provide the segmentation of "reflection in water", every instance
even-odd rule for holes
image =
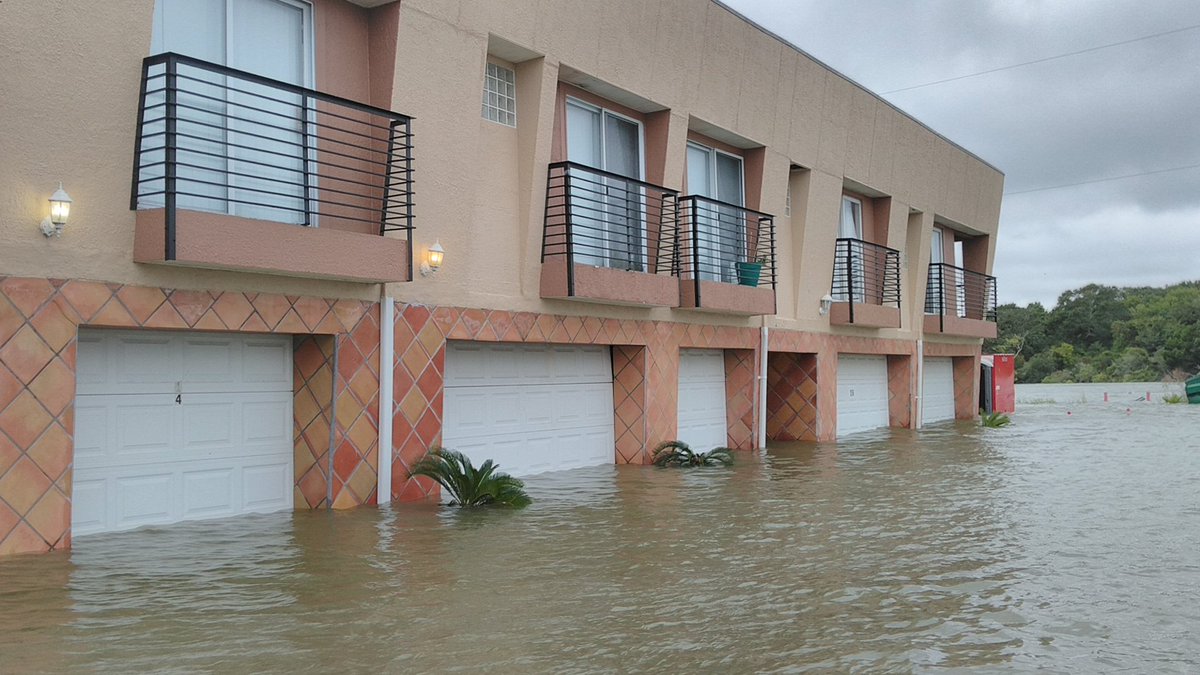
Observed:
[[[840,444],[794,443],[740,456],[736,467],[687,470],[611,466],[536,476],[526,481],[536,504],[523,511],[461,511],[430,505],[248,517],[85,538],[69,553],[0,561],[0,671],[431,671],[488,669],[508,672],[869,670],[947,668],[1095,670],[1195,669],[1200,660],[1188,636],[1200,628],[1192,590],[1200,579],[1200,509],[1194,499],[1200,456],[1189,435],[1200,423],[1200,406],[1123,406],[1023,407],[1009,428],[994,430],[963,424],[860,434]]]

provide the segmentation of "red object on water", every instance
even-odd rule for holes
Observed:
[[[1108,392],[1105,392],[1104,394],[1104,398],[1103,399],[1105,403],[1109,402],[1109,396]]]
[[[993,358],[993,412],[1010,413],[1015,412],[1015,379],[1014,364],[1015,356],[1010,354],[995,354]]]

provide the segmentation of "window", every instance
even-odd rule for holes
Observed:
[[[189,68],[180,74],[176,171],[181,186],[177,193],[179,207],[285,223],[315,225],[315,214],[309,209],[316,188],[307,177],[311,169],[307,156],[314,151],[312,117],[299,94],[245,81],[235,82],[212,70]],[[313,86],[312,6],[303,0],[156,0],[151,47],[151,53],[176,52],[220,66],[229,67],[301,87]],[[165,122],[160,119],[148,124],[147,133],[165,132]],[[149,93],[147,102],[165,106],[165,93]],[[143,200],[150,206],[161,205],[161,196]]]
[[[642,180],[644,164],[643,130],[640,122],[604,108],[569,97],[566,102],[567,161],[616,175],[610,176],[580,172],[585,176],[572,187],[571,207],[574,232],[573,249],[576,263],[642,272],[647,272],[645,225],[647,202],[646,190],[636,182]]]
[[[862,203],[859,199],[843,195],[842,202],[841,220],[839,230],[839,238],[863,239],[862,216]]]
[[[486,64],[485,83],[482,104],[482,116],[487,120],[512,127],[516,127],[515,71],[490,62]]]
[[[835,301],[863,303],[865,299],[865,252],[863,244],[862,203],[860,199],[843,194],[838,238],[851,241],[839,242],[835,264],[835,280],[833,296]]]
[[[698,276],[703,279],[730,282],[736,280],[735,263],[747,261],[749,253],[746,249],[746,224],[743,212],[737,208],[744,204],[743,158],[694,142],[687,144],[687,166],[688,190],[690,194],[715,200],[721,204],[697,200],[693,216],[696,229],[699,265]]]

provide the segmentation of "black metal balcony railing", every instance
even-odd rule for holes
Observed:
[[[700,196],[692,195],[680,199],[679,252],[672,267],[672,273],[684,279],[695,280],[697,300],[700,293],[700,282],[705,280],[739,284],[747,286],[768,286],[774,289],[776,282],[776,266],[773,216],[750,209]]]
[[[931,263],[929,269],[925,305],[926,314],[941,316],[944,330],[944,317],[948,315],[995,322],[997,301],[996,278],[982,273],[970,271],[944,263]]]
[[[147,57],[143,63],[130,209],[165,208],[167,260],[173,260],[175,209],[202,211],[302,225],[339,225],[343,228],[374,232],[404,231],[411,241],[413,211],[411,118],[399,113],[173,53]]]
[[[900,268],[898,251],[884,246],[853,238],[838,238],[835,244],[835,260],[832,283],[832,297],[837,302],[848,302],[850,323],[854,323],[854,304],[867,304],[900,307]]]
[[[549,166],[542,254],[542,262],[555,257],[566,258],[569,295],[574,295],[573,266],[579,264],[650,273],[669,272],[677,224],[677,191],[571,162],[557,162]]]

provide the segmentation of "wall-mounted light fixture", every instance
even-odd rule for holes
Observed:
[[[820,303],[819,312],[820,316],[825,316],[830,312],[834,299],[830,294],[826,294],[821,298]]]
[[[442,264],[444,257],[444,249],[440,244],[440,240],[436,240],[434,245],[430,246],[426,253],[425,260],[421,263],[420,271],[422,276],[427,276],[438,271]]]
[[[46,237],[55,236],[60,236],[69,217],[72,198],[66,193],[60,181],[59,188],[49,197],[50,209],[50,215],[42,220],[39,228]]]

